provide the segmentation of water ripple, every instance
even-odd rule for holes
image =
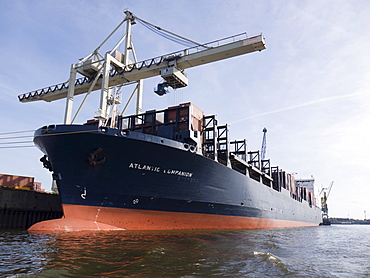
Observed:
[[[0,232],[0,277],[6,277],[187,277],[281,277],[369,277],[370,269],[368,264],[370,251],[368,240],[370,236],[370,226],[332,226],[324,227],[261,230],[229,231],[123,231],[101,232],[73,232],[54,234],[32,234],[25,232]]]

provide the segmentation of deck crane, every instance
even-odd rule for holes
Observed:
[[[323,187],[319,195],[321,196],[323,193],[323,195],[321,198],[321,204],[323,215],[323,225],[330,225],[330,219],[329,221],[328,211],[327,200],[331,191],[334,181],[332,181],[329,186],[330,187],[324,188]]]
[[[43,100],[48,102],[60,99],[67,98],[64,119],[64,124],[73,124],[91,92],[100,89],[100,107],[97,117],[101,126],[110,116],[110,105],[119,102],[111,92],[112,86],[123,86],[137,83],[129,99],[126,108],[136,93],[136,113],[141,114],[143,82],[144,79],[160,75],[172,88],[179,88],[187,86],[187,78],[183,70],[189,68],[265,49],[265,41],[262,35],[248,37],[245,33],[204,44],[200,44],[186,39],[195,46],[186,49],[139,62],[136,57],[131,38],[131,28],[137,21],[145,24],[155,31],[162,29],[143,20],[126,10],[124,19],[98,47],[87,56],[71,66],[69,79],[65,82],[52,86],[22,94],[18,96],[20,102]],[[126,32],[115,46],[103,56],[98,52],[107,40],[126,22]],[[72,108],[75,95],[86,94],[80,106],[72,120]],[[117,47],[124,45],[123,53],[119,52]],[[179,38],[184,39],[183,37],[177,36]],[[81,77],[77,78],[78,73]]]

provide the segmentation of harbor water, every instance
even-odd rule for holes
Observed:
[[[370,225],[333,225],[329,226],[280,229],[223,231],[123,231],[101,232],[68,232],[51,234],[33,233],[22,231],[0,231],[0,277],[352,277],[370,277]]]

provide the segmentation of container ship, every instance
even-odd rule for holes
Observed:
[[[155,92],[159,95],[164,95],[172,88],[180,88],[188,85],[184,69],[265,49],[265,42],[262,35],[250,37],[238,35],[206,44],[200,44],[187,40],[196,45],[181,51],[139,62],[132,53],[131,26],[138,21],[147,27],[166,32],[126,11],[126,17],[115,30],[126,22],[126,32],[119,43],[125,43],[124,53],[118,52],[117,45],[103,56],[98,53],[99,47],[89,55],[72,66],[69,80],[61,84],[20,95],[18,100],[25,102],[38,100],[51,101],[62,98],[67,98],[64,124],[50,124],[35,130],[34,143],[45,155],[42,160],[45,167],[51,171],[58,188],[64,213],[64,218],[37,223],[28,230],[36,231],[115,230],[232,229],[251,229],[316,226],[322,221],[321,211],[315,202],[313,179],[295,180],[294,176],[273,165],[260,151],[248,151],[246,140],[229,140],[229,125],[219,125],[215,115],[206,115],[191,102],[184,103],[161,110],[141,111],[142,79],[159,75],[165,80],[158,85]],[[85,93],[87,97],[92,91],[101,89],[99,114],[94,119],[81,124],[74,123],[80,108],[72,120],[72,107],[74,95]],[[136,113],[129,116],[117,112],[120,89],[123,84],[137,84],[129,100],[136,95]]]

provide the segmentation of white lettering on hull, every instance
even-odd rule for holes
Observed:
[[[176,170],[168,169],[169,170],[164,170],[163,172],[170,175],[175,175],[187,177],[192,177],[193,173],[181,171],[180,170]]]
[[[128,167],[130,169],[134,169],[148,171],[160,173],[163,173],[169,175],[174,175],[178,176],[187,177],[191,178],[193,175],[193,173],[179,170],[175,169],[164,169],[162,172],[160,166],[156,166],[131,162]]]
[[[130,163],[129,168],[141,170],[151,171],[154,172],[160,172],[160,167],[153,166],[149,165],[143,165],[136,163]]]

